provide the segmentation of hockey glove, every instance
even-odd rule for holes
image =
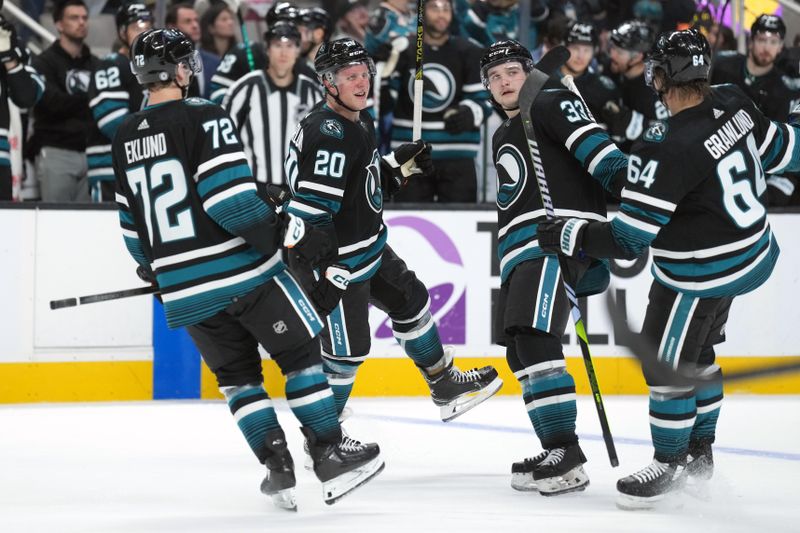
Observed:
[[[291,193],[289,188],[287,185],[267,184],[266,191],[267,196],[277,208],[286,203],[291,197]]]
[[[155,287],[158,287],[158,283],[155,275],[153,271],[148,267],[138,265],[136,271],[137,276],[143,281]],[[159,302],[163,303],[162,297],[160,293],[155,293],[154,296]]]
[[[291,251],[298,262],[303,263],[312,267],[321,263],[330,263],[336,258],[337,252],[328,235],[323,231],[306,222],[293,214],[281,213],[280,216],[284,224],[285,231],[283,235],[282,245]]]
[[[571,218],[565,219],[558,218],[538,223],[537,234],[539,245],[544,251],[561,254],[570,257],[579,257],[582,247],[583,234],[589,221],[576,218]]]
[[[610,134],[615,137],[625,139],[626,137],[626,131],[631,118],[631,114],[630,110],[620,106],[615,102],[609,99],[601,110],[600,114],[601,120],[607,127]]]
[[[0,62],[5,63],[16,61],[21,63],[25,61],[27,55],[19,45],[16,29],[12,23],[0,18]]]
[[[433,164],[431,156],[431,148],[430,144],[420,139],[413,142],[400,145],[397,149],[383,157],[383,161],[390,167],[393,174],[397,174],[403,178],[407,178],[413,175],[418,175],[423,176],[429,174],[433,169]]]
[[[457,134],[476,129],[474,113],[467,105],[459,105],[458,107],[448,109],[444,114],[444,124],[446,132],[453,134]]]
[[[317,281],[309,292],[309,296],[314,306],[321,315],[326,316],[330,314],[338,305],[342,297],[350,282],[351,274],[347,267],[339,264],[329,266],[326,270],[324,277]]]
[[[798,103],[790,112],[787,122],[792,125],[796,126],[800,125],[800,103]]]

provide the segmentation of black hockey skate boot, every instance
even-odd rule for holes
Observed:
[[[628,476],[618,480],[617,485],[618,494],[617,505],[620,509],[634,510],[651,508],[658,502],[664,499],[666,495],[682,488],[685,484],[687,475],[685,457],[671,462],[662,462],[656,459],[648,466]]]
[[[313,459],[310,454],[308,441],[304,439],[304,450],[305,454],[304,469],[308,471],[313,471]],[[352,410],[349,406],[345,406],[340,414],[339,413],[338,420],[340,425],[346,420],[352,416]],[[343,439],[344,439],[345,431],[342,426]]]
[[[589,485],[589,479],[582,465],[587,461],[579,445],[575,443],[566,446],[549,449],[547,456],[534,466],[533,479],[540,494],[544,496],[552,496],[571,492],[582,491]]]
[[[526,458],[521,461],[512,463],[511,474],[512,472],[511,483],[512,488],[519,491],[537,491],[537,484],[533,477],[534,467],[546,457],[550,454],[546,449],[533,457]]]
[[[265,462],[267,469],[267,475],[261,484],[261,492],[270,496],[277,507],[293,511],[297,510],[294,488],[296,484],[293,461],[287,446],[283,430],[279,428],[269,431],[266,436],[267,447],[270,453]]]
[[[688,476],[697,480],[703,481],[707,481],[712,478],[714,470],[714,465],[712,447],[713,438],[692,439],[689,444],[686,468]]]
[[[384,462],[380,455],[380,450],[378,445],[374,443],[365,444],[345,436],[337,443],[317,441],[316,436],[309,428],[301,428],[309,444],[309,449],[314,465],[314,471],[323,486],[323,498],[326,504],[331,505],[349,493],[372,479],[384,469]]]
[[[445,422],[450,421],[483,402],[498,392],[503,383],[495,369],[490,366],[474,369],[463,372],[453,365],[454,348],[450,346],[445,346],[443,359],[433,367],[422,369],[422,373],[428,383],[434,404],[440,407],[440,417]],[[441,370],[435,368],[441,365]],[[428,373],[432,371],[433,375]]]

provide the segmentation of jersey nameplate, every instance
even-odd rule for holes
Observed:
[[[665,138],[668,130],[668,126],[665,122],[655,121],[649,127],[646,131],[643,136],[644,141],[657,143],[662,142]]]
[[[320,127],[320,131],[324,134],[334,137],[338,139],[343,139],[343,126],[338,120],[332,119],[327,119],[323,121]]]

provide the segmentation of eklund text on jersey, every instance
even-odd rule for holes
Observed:
[[[164,132],[157,134],[125,142],[124,145],[127,161],[128,164],[166,154],[167,152],[167,145]]]

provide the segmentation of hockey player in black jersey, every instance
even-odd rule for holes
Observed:
[[[248,73],[229,88],[223,101],[223,106],[233,118],[240,132],[251,169],[260,187],[265,187],[268,183],[286,185],[283,162],[289,146],[289,141],[300,121],[323,96],[317,79],[295,72],[295,66],[300,60],[300,32],[292,22],[278,21],[271,26],[264,35],[268,59],[268,67]]]
[[[735,297],[758,288],[770,275],[780,253],[766,216],[765,172],[800,171],[799,128],[767,119],[737,86],[729,85],[709,87],[710,48],[704,37],[692,29],[661,34],[647,62],[648,81],[670,111],[670,119],[653,124],[632,149],[619,215],[607,223],[569,218],[540,225],[539,245],[571,256],[584,255],[597,258],[634,257],[651,247],[654,279],[641,333],[663,364],[705,375],[722,374],[715,362],[714,345],[724,341],[728,312]],[[688,478],[709,479],[713,472],[712,446],[723,393],[721,380],[700,388],[675,386],[654,370],[644,372],[650,391],[649,418],[655,453],[651,465],[618,481],[619,505],[624,508],[646,508],[683,485]]]
[[[610,70],[618,76],[618,84],[622,99],[622,105],[616,105],[611,102],[607,102],[600,115],[601,121],[608,125],[609,131],[624,151],[628,151],[633,141],[639,138],[652,121],[665,119],[668,115],[667,110],[646,84],[644,77],[644,58],[656,38],[650,26],[640,21],[633,20],[625,22],[611,32],[609,42]]]
[[[301,59],[311,68],[313,68],[313,62],[317,52],[323,43],[329,39],[333,26],[331,19],[327,12],[322,7],[312,7],[299,9],[299,19],[297,24],[303,35],[301,47]]]
[[[117,202],[125,244],[139,265],[140,276],[158,285],[169,327],[185,326],[214,375],[237,423],[258,460],[268,468],[260,489],[282,507],[295,508],[293,462],[271,401],[264,389],[259,344],[268,350],[286,378],[286,394],[289,406],[302,425],[318,477],[323,483],[323,498],[329,505],[376,475],[384,466],[376,444],[355,448],[344,446],[334,400],[321,365],[318,337],[323,321],[281,259],[281,246],[289,246],[313,265],[333,252],[328,238],[297,217],[277,217],[271,205],[260,198],[231,118],[219,107],[199,98],[185,98],[192,77],[201,70],[192,41],[178,30],[160,29],[143,32],[131,46],[131,66],[139,82],[148,89],[148,107],[124,119],[113,140],[113,160],[117,186]]]
[[[493,368],[489,367],[462,372],[454,366],[452,350],[443,348],[430,309],[430,298],[425,286],[387,244],[387,228],[382,220],[384,187],[399,188],[403,180],[416,178],[431,167],[430,149],[421,141],[402,145],[384,158],[378,154],[373,123],[366,111],[369,93],[374,74],[374,64],[364,48],[353,39],[345,38],[326,43],[320,48],[315,61],[317,71],[326,91],[326,99],[303,119],[293,139],[286,161],[286,170],[294,195],[284,209],[326,231],[338,244],[338,255],[327,268],[320,268],[319,281],[309,272],[304,273],[306,286],[320,313],[327,316],[327,327],[322,336],[324,364],[340,412],[344,409],[359,367],[370,351],[369,303],[373,304],[389,315],[396,338],[424,376],[443,420],[450,420],[485,400],[499,390],[502,383]]]
[[[93,117],[101,135],[96,135],[87,148],[88,176],[92,202],[114,201],[115,182],[111,158],[111,143],[118,127],[128,115],[139,110],[142,106],[144,98],[144,90],[139,84],[130,69],[129,46],[138,35],[152,27],[153,16],[143,3],[123,4],[118,8],[115,18],[118,38],[122,44],[120,50],[105,57],[92,75],[89,90],[89,104]]]
[[[533,66],[530,52],[517,41],[507,40],[494,43],[481,59],[481,76],[495,103],[503,109],[508,118],[493,135],[492,148],[498,182],[497,205],[501,291],[496,305],[495,334],[498,344],[505,346],[508,364],[521,384],[527,412],[545,452],[512,465],[512,487],[519,490],[537,490],[544,496],[586,489],[589,480],[582,466],[586,460],[578,443],[576,422],[575,382],[567,371],[561,343],[571,308],[561,278],[566,275],[580,297],[604,291],[609,281],[608,263],[571,261],[569,274],[562,272],[556,257],[540,249],[537,226],[545,219],[545,210],[532,163],[519,109],[519,92]],[[579,96],[563,88],[541,90],[535,101],[531,113],[545,176],[553,176],[548,185],[556,215],[570,214],[582,220],[604,221],[606,215],[605,190],[618,195],[624,181],[627,160],[602,128],[592,120]]]
[[[786,27],[782,19],[775,15],[763,14],[758,17],[751,26],[750,39],[747,56],[733,52],[721,52],[714,57],[711,79],[712,84],[731,83],[740,87],[769,119],[781,122],[787,121],[790,112],[800,101],[800,78],[790,76],[776,64],[776,60],[783,49]],[[786,205],[794,195],[797,182],[796,176],[767,176],[770,205]]]

